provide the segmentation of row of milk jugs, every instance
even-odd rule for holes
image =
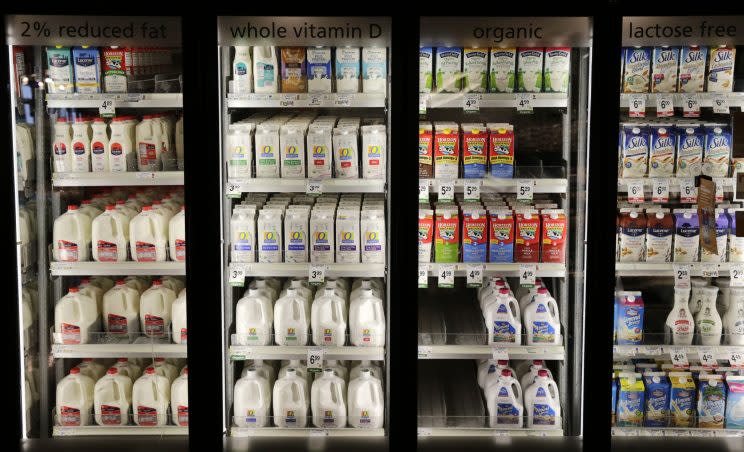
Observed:
[[[83,279],[78,287],[70,287],[67,294],[56,303],[54,312],[55,332],[55,342],[63,344],[83,344],[96,342],[96,336],[102,332],[109,336],[133,337],[142,334],[153,339],[171,339],[173,343],[186,344],[188,335],[186,311],[187,301],[184,281],[176,277],[164,276],[160,279],[153,279],[151,283],[144,277],[129,276],[124,279],[117,280],[114,286],[106,290],[99,284],[87,278]]]
[[[380,367],[368,361],[355,362],[350,369],[340,361],[325,360],[322,372],[310,372],[300,360],[282,361],[278,376],[272,362],[254,360],[243,368],[240,379],[234,384],[233,423],[240,427],[266,427],[272,424],[278,427],[307,427],[309,423],[316,428],[342,428],[348,426],[356,428],[381,428],[384,420],[383,372]]]
[[[561,428],[561,412],[559,392],[551,372],[542,360],[523,360],[512,369],[508,360],[497,360],[489,359],[478,363],[478,384],[484,393],[489,414],[489,424],[491,428],[517,428],[546,429]]]
[[[123,116],[115,117],[108,123],[101,117],[79,117],[71,121],[64,117],[58,118],[55,123],[52,147],[53,167],[55,172],[116,172],[139,171],[172,171],[183,169],[184,148],[183,137],[183,116],[176,119],[173,115],[165,113],[143,115],[141,122],[134,116]]]
[[[350,344],[354,346],[375,346],[380,347],[385,345],[386,326],[383,299],[385,288],[382,281],[376,278],[359,278],[349,284],[348,280],[327,278],[315,291],[305,278],[288,279],[283,282],[274,278],[252,280],[248,289],[236,305],[236,342],[240,345],[269,345],[274,344],[306,346],[310,342],[317,346],[344,346],[346,342],[346,332],[348,327]]]
[[[139,262],[161,262],[169,260],[184,262],[186,254],[185,219],[185,206],[172,198],[167,198],[141,207],[139,212],[136,208],[137,200],[119,201],[115,204],[107,204],[103,213],[93,205],[68,205],[66,212],[55,220],[53,228],[53,251],[55,262],[80,262],[92,260],[99,262],[122,262],[130,259]]]
[[[488,344],[510,343],[522,345],[522,328],[523,324],[526,338],[526,345],[559,345],[561,341],[561,330],[560,319],[557,302],[550,294],[541,279],[537,278],[534,287],[530,288],[520,287],[513,294],[505,277],[493,276],[485,286],[478,291],[478,299],[488,333]]]
[[[142,371],[142,365],[126,358],[119,358],[114,365],[108,367],[91,359],[85,359],[57,384],[56,393],[56,409],[57,425],[66,426],[83,426],[94,423],[101,426],[120,426],[133,424],[144,427],[161,426],[172,424],[184,427],[188,426],[188,368],[177,361],[163,358],[155,358],[153,362]]]

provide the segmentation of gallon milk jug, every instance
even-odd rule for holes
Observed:
[[[374,295],[372,289],[361,289],[357,298],[352,299],[349,310],[349,319],[350,339],[353,346],[376,346],[380,347],[385,345],[385,333],[386,329],[385,317],[382,300]]]
[[[486,305],[491,302],[498,297],[501,289],[506,289],[508,294],[512,294],[508,286],[505,281],[498,279],[493,279],[485,289],[480,293],[480,297],[479,302],[481,309],[484,310]]]
[[[164,275],[160,279],[163,286],[169,288],[174,291],[174,292],[178,297],[181,291],[185,288],[185,284],[182,279],[183,277]]]
[[[561,428],[561,410],[557,384],[548,378],[547,371],[543,369],[539,371],[534,383],[525,390],[524,398],[527,415],[527,428],[540,429],[556,429]]]
[[[730,296],[729,307],[723,319],[723,331],[726,339],[725,343],[729,345],[744,345],[744,288],[736,287],[730,288]]]
[[[131,377],[120,374],[117,367],[111,367],[104,376],[95,383],[94,392],[94,406],[95,420],[98,425],[127,425],[129,421],[129,410],[132,399],[132,391],[133,383]]]
[[[183,291],[175,300],[172,305],[171,337],[173,342],[179,344],[187,344],[187,338],[188,334],[187,327],[187,300],[185,291]]]
[[[167,229],[164,217],[153,210],[151,206],[144,206],[141,213],[136,216],[130,223],[130,244],[132,260],[140,262],[162,262],[166,261],[167,235]]]
[[[540,370],[545,370],[549,379],[554,380],[551,370],[545,367],[544,361],[540,360],[533,360],[530,366],[528,371],[520,378],[520,384],[522,388],[527,388],[534,383],[535,380],[538,375]]]
[[[90,166],[91,162],[90,153],[91,134],[90,123],[87,119],[83,118],[75,121],[72,126],[73,131],[71,143],[72,155],[72,172],[90,172]]]
[[[57,424],[63,426],[79,426],[90,425],[94,399],[94,382],[91,378],[80,373],[80,369],[74,366],[68,375],[61,380],[57,385],[56,392],[56,410]]]
[[[286,361],[286,363],[282,362],[282,366],[278,374],[278,378],[283,378],[286,374],[287,370],[294,369],[297,375],[304,378],[308,383],[309,386],[312,383],[313,379],[311,374],[307,371],[306,366],[303,365],[300,360],[293,360]]]
[[[102,312],[102,306],[104,291],[102,288],[97,285],[91,283],[91,280],[88,278],[82,278],[80,283],[78,287],[80,294],[87,296],[91,298],[96,302],[96,306],[99,313]]]
[[[189,423],[188,384],[188,369],[186,368],[173,382],[171,389],[171,412],[173,423],[182,427],[187,427]]]
[[[163,376],[167,378],[170,385],[178,377],[179,373],[178,368],[163,357],[156,357],[153,361],[149,367],[154,369],[157,374]]]
[[[265,362],[259,359],[251,361],[247,361],[244,366],[241,376],[243,376],[250,370],[256,370],[258,374],[266,378],[270,386],[273,386],[276,380],[276,372],[274,366],[269,362]],[[298,375],[303,376],[299,373],[298,371]]]
[[[492,379],[499,379],[502,370],[506,369],[511,371],[512,376],[516,376],[516,373],[513,368],[509,367],[509,360],[504,360],[486,359],[478,365],[478,372],[477,377],[478,383],[481,389],[485,389],[488,382]]]
[[[309,320],[309,313],[306,307],[307,303],[306,299],[299,295],[297,288],[288,288],[284,296],[277,300],[274,309],[274,323],[275,341],[277,345],[306,345],[308,340]]]
[[[234,46],[235,54],[232,67],[232,92],[237,94],[252,93],[252,68],[253,66],[250,55],[250,48],[247,46]]]
[[[53,143],[53,152],[54,172],[68,172],[72,171],[72,153],[71,149],[72,131],[67,119],[68,118],[60,117],[55,121]]]
[[[137,161],[137,169],[140,171],[160,171],[162,168],[162,144],[163,140],[161,122],[153,115],[145,115],[140,123],[136,125]]]
[[[374,376],[370,368],[363,368],[356,377],[352,378],[349,384],[347,400],[348,408],[348,421],[350,426],[356,428],[382,428],[384,417],[384,396],[380,379]]]
[[[313,340],[313,344],[317,346],[344,346],[346,339],[346,328],[347,324],[345,316],[345,303],[343,299],[337,295],[332,287],[326,287],[323,294],[312,303],[311,322]]]
[[[77,205],[68,205],[67,212],[59,217],[54,221],[53,232],[53,250],[54,260],[60,262],[82,262],[90,260],[89,252],[91,241],[91,218],[80,212]]]
[[[175,291],[163,286],[160,280],[156,279],[153,282],[152,286],[141,295],[140,302],[140,323],[141,331],[150,337],[165,337],[170,329],[172,305],[176,298]]]
[[[102,276],[93,276],[89,277],[90,283],[99,287],[104,291],[104,293],[114,287],[116,281],[106,276]]]
[[[274,319],[272,301],[267,295],[270,291],[263,289],[249,289],[247,295],[240,299],[236,306],[236,326],[237,344],[242,345],[272,345],[272,328]]]
[[[105,212],[95,218],[92,222],[92,251],[93,259],[98,262],[122,262],[127,260],[129,229],[130,220],[127,216],[116,209],[114,205],[108,205]]]
[[[695,315],[695,332],[698,338],[698,344],[706,346],[716,346],[721,344],[721,338],[723,326],[722,320],[716,308],[716,302],[718,291],[718,287],[705,287],[700,289],[702,302],[700,310]]]
[[[91,166],[93,172],[109,172],[109,157],[107,151],[109,145],[108,126],[103,118],[97,117],[93,119],[92,128],[92,135],[90,148],[91,158]]]
[[[137,276],[127,276],[124,280],[125,285],[126,285],[137,290],[139,294],[142,294],[148,287],[150,283],[145,279],[141,277]]]
[[[99,317],[96,303],[92,298],[80,294],[77,287],[71,287],[67,295],[61,298],[55,306],[55,342],[63,344],[82,344],[89,343],[95,339],[88,334],[99,331]]]
[[[503,369],[498,379],[485,388],[485,392],[487,403],[487,407],[489,414],[489,424],[491,428],[521,428],[524,409],[522,402],[522,390],[517,380],[512,376],[512,372],[507,369]]]
[[[560,345],[561,331],[560,319],[558,311],[558,306],[554,298],[550,296],[546,288],[540,288],[530,304],[526,308],[524,312],[524,320],[527,337],[527,345],[551,344]]]
[[[278,297],[276,289],[269,284],[267,280],[259,279],[255,279],[250,282],[248,291],[245,292],[244,296],[249,294],[250,290],[256,290],[258,294],[262,295],[270,300],[273,308],[273,303]]]
[[[690,311],[689,303],[690,289],[675,288],[674,303],[672,310],[667,316],[665,324],[665,343],[675,345],[690,345],[692,344],[695,327],[692,313]]]
[[[307,279],[299,278],[294,278],[285,280],[282,290],[280,294],[280,298],[286,295],[288,289],[292,288],[296,290],[301,297],[308,302],[313,299],[313,294]],[[308,306],[309,309],[309,303]]]
[[[349,381],[353,380],[359,377],[364,370],[369,370],[371,376],[381,381],[383,380],[383,373],[381,367],[371,362],[372,361],[363,360],[358,362],[353,366],[349,374]]]
[[[535,278],[535,283],[533,287],[527,287],[519,286],[513,291],[515,298],[519,301],[520,305],[520,309],[523,310],[523,304],[526,306],[531,300],[531,296],[526,300],[523,299],[527,294],[531,294],[533,296],[537,293],[537,289],[541,287],[545,287],[541,278]]]
[[[169,406],[171,385],[167,377],[157,374],[154,368],[148,367],[145,371],[144,375],[137,380],[133,385],[132,398],[133,414],[135,423],[140,426],[160,426],[167,425],[168,421],[167,411]]]
[[[274,424],[278,427],[297,427],[304,428],[307,424],[307,414],[309,407],[309,400],[310,396],[307,382],[304,378],[297,375],[294,369],[288,369],[284,377],[276,381],[273,388],[273,408]]]
[[[543,287],[542,284],[538,284],[536,280],[535,286],[531,288],[519,298],[517,293],[514,294],[516,299],[519,300],[520,311],[524,312],[527,306],[531,303],[533,299],[537,294],[539,289]],[[549,292],[546,293],[549,295]]]
[[[336,360],[329,360],[324,361],[324,371],[329,369],[333,371],[335,375],[343,380],[348,383],[349,377],[349,372],[346,366],[343,362]],[[314,379],[316,380],[321,377],[322,377],[323,373],[314,373]]]
[[[277,81],[279,73],[275,47],[271,46],[255,46],[253,49],[253,72],[255,91],[257,93],[278,93],[278,83]]]
[[[186,256],[185,218],[185,206],[182,206],[179,213],[172,217],[169,223],[169,243],[170,259],[173,261],[185,262]]]
[[[116,368],[119,375],[126,376],[130,378],[132,382],[136,381],[141,376],[142,372],[141,367],[134,362],[129,360],[129,359],[125,357],[123,358],[118,358],[116,363],[111,368]]]
[[[254,369],[250,369],[235,383],[234,393],[233,418],[235,424],[239,427],[269,427],[271,403],[271,390],[268,380],[262,376]]]
[[[521,344],[521,328],[519,307],[517,302],[509,293],[509,289],[500,289],[498,296],[495,300],[484,308],[485,323],[488,334],[488,343],[493,344],[504,343]]]
[[[107,148],[108,166],[111,172],[119,172],[136,171],[137,167],[136,160],[135,144],[131,135],[129,122],[126,117],[114,117],[110,123],[111,133]]]
[[[79,364],[75,367],[78,367],[81,373],[81,374],[89,376],[94,382],[97,381],[105,375],[106,371],[106,366],[96,361],[91,358],[83,358]]]
[[[315,379],[312,385],[311,395],[312,417],[313,426],[320,428],[336,428],[345,427],[347,422],[346,397],[346,384],[344,380],[334,374],[333,369],[325,368],[321,377]]]

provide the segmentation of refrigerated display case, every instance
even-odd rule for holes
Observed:
[[[741,276],[744,262],[740,251],[742,211],[740,160],[742,145],[744,73],[737,55],[744,45],[735,28],[742,25],[743,16],[659,17],[623,17],[620,83],[620,123],[618,127],[617,220],[612,387],[612,436],[637,436],[739,437],[744,435],[740,406],[744,377],[742,369],[744,310]]]
[[[587,146],[592,49],[592,20],[586,17],[422,17],[420,22],[419,123],[418,434],[422,441],[431,436],[577,436],[582,434],[584,322],[584,234],[586,223]]]
[[[389,228],[391,151],[390,18],[362,17],[218,17],[223,206],[222,210],[224,367],[224,427],[229,436],[386,436],[389,374],[390,266]]]
[[[173,17],[122,17],[14,15],[6,17],[11,95],[10,111],[17,193],[14,226],[18,241],[18,307],[21,336],[23,427],[23,437],[111,435],[186,435],[188,427],[185,266],[186,246],[183,199],[184,169],[182,66],[180,19]]]

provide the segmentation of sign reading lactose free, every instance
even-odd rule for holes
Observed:
[[[623,46],[674,45],[688,45],[692,44],[701,45],[739,45],[744,44],[744,18],[737,16],[724,16],[684,17],[666,16],[660,17],[651,16],[647,17],[623,17]]]
[[[311,46],[315,45],[330,46],[388,46],[390,38],[390,19],[385,17],[279,17],[219,16],[218,21],[218,40],[220,45],[266,45],[291,46],[296,45]]]

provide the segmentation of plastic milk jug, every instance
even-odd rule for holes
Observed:
[[[495,380],[499,378],[502,370],[506,369],[511,371],[512,375],[516,377],[516,373],[513,368],[509,367],[509,360],[502,360],[488,359],[482,361],[478,366],[478,372],[477,377],[478,383],[481,389],[484,389],[491,380]]]
[[[92,128],[92,135],[90,147],[91,161],[92,172],[109,172],[109,162],[108,149],[109,145],[108,126],[103,118],[97,117],[93,119]]]
[[[139,332],[140,321],[139,316],[140,294],[138,290],[126,284],[125,280],[118,280],[115,286],[104,294],[103,299],[102,318],[104,331],[110,334],[127,334]]]
[[[158,171],[162,169],[161,155],[163,150],[162,146],[163,142],[161,122],[153,115],[145,115],[140,123],[136,125],[137,161],[137,166],[139,171]]]
[[[171,414],[173,422],[177,425],[183,427],[187,427],[189,423],[188,384],[188,368],[185,368],[177,378],[173,382],[171,388]]]
[[[561,428],[561,412],[558,388],[555,382],[548,378],[548,374],[546,370],[540,370],[533,384],[526,389],[524,395],[525,406],[527,414],[527,428],[540,429],[548,429]]]
[[[90,425],[92,411],[94,400],[94,381],[90,377],[83,375],[78,367],[74,367],[70,370],[70,374],[65,377],[57,384],[56,393],[56,408],[57,424],[63,426],[79,426]]]
[[[307,424],[307,415],[310,396],[307,382],[304,378],[297,375],[294,369],[288,369],[284,377],[276,381],[273,388],[273,410],[274,422],[277,427],[297,427],[304,428]]]
[[[487,386],[485,390],[489,415],[489,424],[491,428],[521,428],[524,408],[522,402],[522,390],[517,380],[512,376],[512,372],[507,369],[503,369],[499,378],[491,384]]]
[[[247,295],[239,300],[236,307],[236,331],[238,344],[243,345],[272,345],[273,310],[272,301],[263,291],[255,289],[249,289]]]
[[[689,303],[690,289],[675,288],[674,303],[672,311],[668,314],[665,324],[665,343],[675,345],[690,345],[692,344],[695,327],[693,316],[689,307]]]
[[[383,372],[380,366],[374,364],[370,361],[362,360],[352,367],[349,376],[349,380],[351,381],[359,377],[363,370],[369,370],[371,376],[381,381],[383,380]]]
[[[99,313],[101,312],[104,292],[98,285],[92,284],[89,278],[82,278],[80,283],[78,287],[80,294],[87,296],[91,298],[96,302],[96,306]]]
[[[173,261],[185,262],[186,256],[185,218],[185,206],[182,206],[179,213],[172,217],[169,223],[169,230],[168,237],[169,243],[170,259]]]
[[[550,296],[546,288],[540,288],[533,300],[524,310],[524,321],[527,334],[527,345],[552,344],[560,344],[561,332],[560,317],[558,311],[558,306],[554,298]]]
[[[529,387],[535,380],[538,375],[540,370],[545,370],[549,379],[554,380],[550,369],[546,368],[543,360],[533,360],[529,368],[528,372],[521,376],[520,381],[520,385],[525,389]]]
[[[382,300],[374,295],[371,289],[361,289],[358,296],[351,301],[349,312],[349,327],[351,344],[355,346],[385,346],[385,327],[386,329],[385,317]]]
[[[111,135],[106,148],[106,152],[108,159],[108,167],[111,172],[120,172],[133,171],[137,168],[135,166],[136,156],[134,146],[133,138],[130,133],[130,126],[126,117],[116,117],[110,122]]]
[[[66,213],[57,218],[54,222],[53,231],[53,250],[54,260],[60,262],[82,262],[90,260],[89,252],[91,241],[91,221],[90,217],[79,211],[78,206],[74,205],[68,205],[68,209]]]
[[[55,306],[55,342],[65,344],[84,344],[90,342],[93,338],[89,337],[89,333],[99,331],[99,319],[97,307],[95,300],[87,296],[80,294],[78,287],[71,287],[67,295],[61,298]]]
[[[716,302],[718,291],[718,287],[704,287],[699,289],[701,293],[702,303],[700,310],[695,315],[695,330],[700,345],[710,346],[715,345],[720,345],[723,326],[722,320],[716,308]]]
[[[351,380],[348,387],[347,403],[348,407],[348,421],[350,426],[356,428],[382,428],[384,417],[384,395],[381,383],[381,379],[373,375],[371,368],[364,368],[359,371],[358,376],[353,376],[353,369]]]
[[[105,212],[95,218],[92,222],[92,251],[93,259],[98,262],[122,262],[127,260],[128,243],[129,233],[129,218],[123,213],[117,210],[114,205],[108,205]]]
[[[140,426],[162,426],[168,424],[167,413],[170,401],[171,384],[168,378],[157,373],[153,367],[148,367],[145,371],[144,375],[137,380],[133,385],[132,398],[133,414],[135,423]]]
[[[298,292],[296,288],[289,288],[284,296],[277,300],[274,309],[274,326],[276,345],[299,345],[303,346],[307,344],[309,327],[309,314],[306,308],[306,301]]]
[[[187,344],[187,338],[188,334],[187,327],[187,299],[185,290],[184,289],[175,300],[172,305],[171,335],[173,343],[182,344]]]
[[[317,346],[344,346],[346,338],[345,335],[347,325],[345,315],[345,304],[344,299],[337,295],[332,287],[326,287],[321,297],[315,299],[312,304],[311,321],[313,340],[313,344]]]
[[[167,251],[167,224],[164,216],[153,210],[153,206],[144,206],[141,213],[136,216],[130,223],[130,244],[132,260],[140,262],[162,262],[166,261]]]
[[[267,379],[259,374],[255,369],[250,369],[236,382],[233,395],[234,401],[233,409],[234,423],[239,427],[268,427],[271,413],[271,388]]]
[[[170,363],[166,358],[160,357],[155,357],[149,368],[153,368],[158,375],[165,376],[171,384],[178,377],[179,373],[178,369],[175,365]]]
[[[141,329],[148,337],[165,337],[170,329],[172,305],[176,298],[176,294],[173,290],[163,286],[161,280],[155,279],[152,286],[141,295],[140,302],[140,323]]]
[[[485,305],[484,309],[484,313],[486,328],[489,333],[488,338],[488,344],[506,343],[521,344],[521,328],[519,307],[515,299],[509,293],[509,289],[500,289],[499,294],[492,303]]]
[[[125,376],[129,377],[133,382],[137,380],[142,374],[142,370],[140,366],[127,358],[118,358],[116,363],[111,367],[116,368],[119,374]]]
[[[312,385],[311,396],[312,421],[314,426],[320,428],[334,428],[345,427],[347,422],[346,399],[346,384],[343,379],[335,375],[333,369],[325,368],[321,377],[315,379]]]
[[[106,426],[111,425],[127,425],[129,421],[129,409],[131,405],[133,381],[129,376],[120,374],[117,367],[110,367],[104,376],[95,383],[94,392],[94,406],[95,420],[98,425]]]

